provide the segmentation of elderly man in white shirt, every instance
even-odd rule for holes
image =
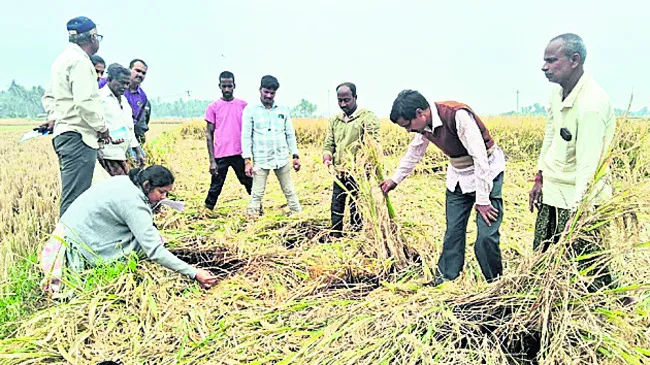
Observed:
[[[111,176],[122,175],[126,175],[129,169],[127,162],[129,149],[132,149],[135,154],[138,164],[142,167],[145,163],[144,154],[138,141],[134,133],[134,128],[132,120],[132,111],[130,106],[123,95],[130,82],[130,71],[124,67],[118,64],[112,64],[108,68],[107,84],[101,88],[99,92],[104,111],[107,126],[114,140],[120,140],[122,143],[108,145],[98,152],[99,163]]]
[[[578,206],[584,203],[587,208],[600,205],[612,198],[612,176],[607,172],[596,180],[596,171],[605,160],[615,135],[616,118],[610,98],[593,77],[584,70],[584,64],[587,54],[586,46],[582,38],[576,34],[566,33],[552,38],[544,51],[544,62],[542,70],[549,81],[559,85],[551,95],[545,135],[538,162],[534,185],[529,195],[529,210],[538,209],[533,245],[534,249],[544,251],[559,241]],[[594,280],[588,287],[591,292],[612,285],[614,280],[608,267],[598,264],[601,239],[598,228],[587,232],[589,239],[579,239],[573,243],[570,253],[576,257],[591,256],[580,260],[580,268],[586,270]]]
[[[505,167],[505,158],[502,151],[493,140],[487,128],[469,106],[454,101],[436,102],[431,106],[419,92],[412,90],[404,90],[398,96],[393,105],[391,113],[391,121],[411,132],[417,132],[393,177],[381,183],[382,192],[387,193],[411,173],[414,167],[422,158],[430,142],[436,145],[449,159],[446,186],[446,215],[447,227],[434,285],[440,284],[444,280],[454,280],[459,276],[465,262],[466,234],[468,220],[473,210],[476,210],[477,237],[474,247],[478,263],[487,282],[495,281],[502,273],[502,265],[499,228],[503,218],[502,186]]]

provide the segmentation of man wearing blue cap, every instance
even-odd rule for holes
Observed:
[[[75,199],[90,187],[97,158],[97,150],[105,143],[112,143],[104,118],[104,113],[97,87],[96,73],[90,57],[98,51],[102,36],[98,34],[95,23],[87,17],[76,17],[67,23],[70,44],[56,59],[52,65],[50,84],[42,99],[43,105],[48,115],[48,120],[54,120],[53,146],[59,158],[62,186],[60,209],[61,217]]]

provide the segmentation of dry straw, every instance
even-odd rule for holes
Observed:
[[[502,247],[506,265],[505,276],[495,283],[485,284],[469,249],[465,272],[459,280],[434,288],[425,285],[438,257],[443,226],[444,177],[437,172],[444,164],[444,158],[432,150],[411,177],[391,193],[394,218],[376,184],[383,178],[367,165],[384,165],[379,171],[386,174],[397,165],[397,157],[405,151],[410,137],[385,122],[382,127],[380,155],[370,146],[359,155],[353,173],[361,185],[359,203],[364,216],[365,232],[322,245],[317,239],[327,231],[332,177],[320,163],[320,141],[326,120],[295,120],[303,157],[303,171],[293,175],[306,212],[287,218],[282,214],[284,199],[276,183],[269,183],[264,216],[257,221],[245,221],[246,195],[233,177],[229,178],[215,213],[200,209],[208,178],[201,123],[188,124],[157,139],[148,150],[154,159],[167,163],[179,178],[174,194],[189,203],[183,214],[164,212],[157,221],[176,253],[223,274],[223,281],[209,292],[201,291],[193,283],[157,265],[140,261],[137,270],[125,270],[117,277],[93,286],[80,281],[76,296],[67,302],[52,302],[44,297],[33,303],[32,313],[9,324],[16,328],[0,341],[0,364],[74,363],[94,364],[105,359],[121,360],[126,364],[512,364],[647,364],[650,350],[647,292],[650,273],[648,214],[650,189],[648,123],[621,121],[615,148],[610,156],[617,196],[596,210],[582,209],[560,242],[543,254],[532,252],[530,238],[534,217],[524,212],[529,181],[543,131],[543,120],[528,118],[493,118],[488,124],[509,158],[506,179],[506,217]],[[56,160],[49,141],[39,141],[29,147],[0,147],[2,183],[0,215],[2,296],[12,296],[8,267],[36,252],[55,222],[58,187]],[[616,272],[617,287],[590,293],[594,271],[580,263],[586,260]],[[596,227],[605,230],[602,249],[591,255],[571,255],[571,249],[579,239],[588,239]],[[633,294],[641,300],[634,306],[623,306],[622,299]],[[15,138],[15,133],[0,131],[3,137]],[[97,271],[91,271],[87,277],[97,277]]]

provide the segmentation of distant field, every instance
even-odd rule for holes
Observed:
[[[7,131],[27,133],[33,128],[43,123],[43,121],[39,120],[15,119],[0,119],[0,132]],[[151,130],[148,136],[152,138],[165,131],[169,130],[175,126],[183,123],[187,123],[193,121],[193,119],[156,119],[149,122],[152,126]],[[7,136],[0,134],[0,139],[9,138]],[[15,138],[17,141],[21,134],[19,134]]]
[[[44,122],[44,120],[16,119],[0,119],[0,126],[15,126],[32,125],[36,126]],[[156,124],[182,124],[180,123],[191,121],[199,118],[192,119],[192,118],[185,119],[171,118],[167,118],[163,119],[154,119],[149,123]]]
[[[0,131],[19,131],[23,130],[26,132],[30,131],[31,129],[29,124],[4,124],[0,124]]]

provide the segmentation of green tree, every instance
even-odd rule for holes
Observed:
[[[317,107],[316,105],[311,103],[305,99],[302,99],[299,104],[294,107],[291,111],[292,113],[292,117],[297,118],[307,118],[316,117],[316,113]]]
[[[33,87],[30,91],[20,85],[14,80],[6,91],[0,91],[0,118],[35,118],[44,112],[41,102],[41,98],[45,90],[41,86]]]
[[[152,111],[152,118],[163,118],[167,117],[186,118],[193,118],[205,116],[205,111],[210,102],[207,100],[186,100],[178,99],[172,102],[162,101],[160,98],[150,99]]]

